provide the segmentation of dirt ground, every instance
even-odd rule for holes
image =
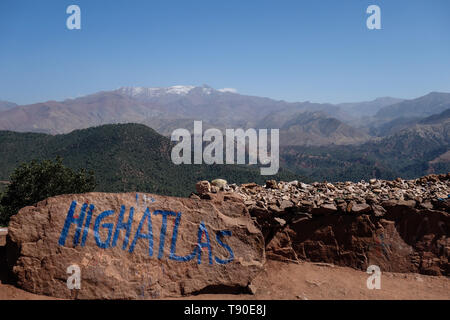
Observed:
[[[450,300],[450,278],[412,274],[382,273],[381,278],[381,290],[369,290],[366,285],[368,274],[364,272],[345,267],[308,263],[297,264],[268,261],[265,270],[252,282],[257,294],[241,294],[237,295],[231,294],[206,294],[188,297],[182,299],[215,300],[238,300],[243,299],[282,300],[286,299],[291,300],[300,299],[307,300],[318,300],[327,299],[336,300],[359,299],[369,300],[376,299],[413,299],[426,300],[431,299]],[[0,284],[0,300],[37,300],[54,298],[32,294],[10,285]]]

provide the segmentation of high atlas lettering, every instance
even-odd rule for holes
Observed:
[[[213,251],[209,232],[203,221],[199,223],[197,235],[192,235],[197,238],[197,242],[191,253],[185,256],[180,256],[176,254],[177,239],[182,216],[181,212],[158,210],[151,212],[147,206],[134,234],[132,234],[133,219],[135,208],[130,206],[128,220],[124,221],[126,207],[122,205],[115,225],[112,223],[101,223],[107,218],[115,215],[115,210],[108,210],[101,212],[93,222],[92,217],[95,208],[94,204],[82,204],[79,215],[76,214],[77,202],[73,201],[70,206],[66,218],[58,243],[61,246],[65,246],[66,242],[71,226],[75,225],[75,232],[72,241],[74,247],[79,246],[84,247],[89,233],[89,229],[92,223],[93,227],[94,238],[97,246],[102,249],[114,248],[120,244],[118,238],[122,230],[125,234],[121,247],[121,249],[133,253],[137,243],[146,240],[148,247],[148,254],[151,258],[155,255],[158,259],[163,259],[164,255],[164,250],[166,242],[167,224],[170,216],[174,221],[172,231],[172,236],[170,242],[170,253],[168,258],[175,261],[186,262],[195,259],[199,265],[202,263],[202,252],[207,251],[207,260],[209,265],[218,264],[228,264],[234,260],[234,253],[230,246],[225,243],[224,238],[232,235],[232,232],[228,230],[217,231],[215,235],[215,241],[217,245],[223,247],[228,253],[228,257],[221,257],[213,256]],[[161,227],[159,237],[159,246],[154,249],[154,238],[152,220],[156,218],[161,219]],[[107,235],[106,239],[102,239],[100,233],[101,228],[107,231]]]

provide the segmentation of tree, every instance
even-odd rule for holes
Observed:
[[[7,225],[11,216],[15,214],[22,208],[26,206],[32,205],[47,198],[64,194],[73,194],[90,192],[94,190],[96,186],[95,180],[93,172],[87,172],[83,168],[77,172],[62,165],[62,157],[57,157],[55,161],[47,160],[40,162],[33,160],[29,163],[22,163],[12,174],[10,180],[11,183],[0,201],[0,224]]]

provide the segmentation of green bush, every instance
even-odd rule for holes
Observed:
[[[32,205],[47,198],[64,194],[72,194],[90,192],[94,190],[96,185],[93,172],[87,172],[83,169],[77,172],[69,168],[65,167],[62,163],[62,158],[58,157],[54,161],[46,160],[39,162],[33,159],[31,162],[21,164],[13,173],[10,178],[10,184],[0,201],[0,225],[7,225],[11,216],[15,214],[22,208],[26,206]]]

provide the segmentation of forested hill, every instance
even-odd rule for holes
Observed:
[[[57,156],[62,156],[64,164],[73,169],[85,168],[89,170],[93,170],[98,184],[97,191],[114,192],[136,191],[178,196],[188,196],[195,188],[195,183],[200,180],[211,180],[217,178],[224,178],[230,183],[239,183],[253,182],[262,183],[269,178],[289,181],[302,178],[281,168],[276,177],[261,176],[259,168],[255,166],[221,165],[174,165],[170,158],[172,145],[170,140],[144,125],[136,124],[115,124],[74,131],[68,134],[54,136],[45,134],[31,133],[20,133],[8,131],[0,131],[0,180],[8,180],[11,173],[20,163],[34,159],[53,159]]]
[[[320,146],[304,147],[300,146],[284,147],[280,150],[281,159],[280,164],[298,174],[309,177],[314,180],[320,181],[325,179],[329,181],[353,181],[368,180],[374,178],[390,180],[399,177],[406,179],[412,179],[429,174],[450,173],[450,120],[448,111],[438,116],[432,116],[409,128],[384,138],[353,146]]]

